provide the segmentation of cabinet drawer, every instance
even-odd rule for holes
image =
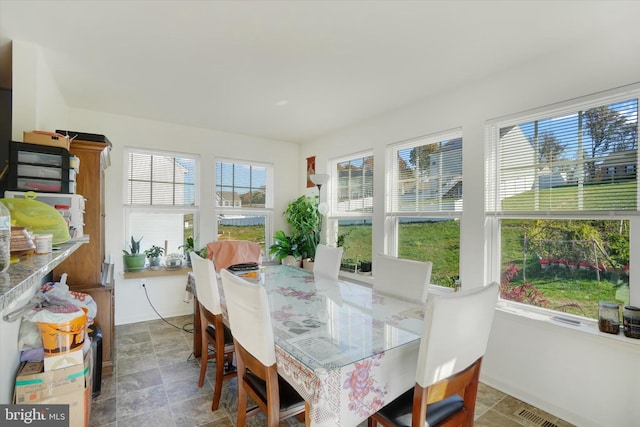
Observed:
[[[17,184],[16,186],[18,190],[29,191],[56,192],[65,192],[65,193],[69,191],[69,185],[68,181],[39,179],[19,177],[17,180]]]
[[[41,166],[21,164],[18,164],[18,176],[23,177],[31,177],[53,179],[62,180],[62,169],[60,168]]]
[[[44,165],[61,167],[63,164],[63,159],[62,155],[41,153],[25,151],[17,151],[17,161],[20,163],[27,163],[39,165]]]

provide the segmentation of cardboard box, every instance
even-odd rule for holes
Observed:
[[[92,371],[93,357],[91,349],[84,357],[84,363],[65,368],[44,372],[44,362],[26,362],[22,364],[16,377],[16,384],[14,390],[14,404],[69,404],[69,427],[87,427],[90,413],[92,386]]]
[[[88,427],[90,412],[90,407],[91,393],[89,388],[84,388],[84,389],[65,394],[64,395],[52,396],[37,402],[37,404],[69,404],[69,427]]]
[[[28,143],[49,146],[64,148],[64,149],[69,150],[70,145],[70,141],[68,137],[64,135],[54,132],[38,131],[35,130],[31,132],[23,131],[23,142]]]
[[[89,373],[89,365],[84,363],[78,364],[65,368],[45,372],[43,362],[26,362],[20,369],[16,378],[15,388],[14,392],[16,404],[25,403],[35,403],[50,397],[74,392],[83,390],[85,387],[86,377]]]
[[[80,349],[54,356],[44,356],[44,372],[58,370],[62,368],[67,368],[83,364],[83,350],[81,347]]]

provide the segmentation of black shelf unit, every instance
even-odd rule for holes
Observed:
[[[10,163],[8,189],[18,191],[30,191],[73,194],[72,187],[75,183],[70,180],[69,164],[70,160],[70,152],[64,148],[10,141]]]

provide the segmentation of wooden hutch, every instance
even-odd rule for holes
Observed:
[[[53,277],[57,281],[62,273],[68,273],[67,282],[71,290],[85,293],[91,295],[98,307],[95,323],[102,329],[102,374],[106,376],[113,373],[114,363],[113,357],[114,341],[114,286],[102,286],[102,267],[105,256],[105,232],[104,177],[105,159],[111,146],[109,140],[103,135],[91,134],[62,130],[55,131],[73,138],[69,151],[80,159],[80,170],[76,177],[76,193],[85,197],[84,234],[89,236],[89,242],[54,269]]]

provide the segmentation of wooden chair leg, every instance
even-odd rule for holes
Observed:
[[[222,337],[222,341],[219,336],[216,342],[216,372],[214,388],[214,393],[212,405],[212,411],[216,411],[218,409],[221,396],[221,392],[224,379],[225,358],[224,351],[224,340]]]
[[[208,359],[208,342],[206,328],[208,324],[205,319],[201,319],[201,324],[205,326],[202,330],[201,342],[200,369],[200,374],[198,384],[199,389],[203,386],[207,367]]]

